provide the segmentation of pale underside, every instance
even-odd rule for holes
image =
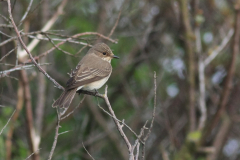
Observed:
[[[110,73],[109,76],[97,81],[87,84],[83,86],[78,87],[77,90],[83,89],[84,90],[90,90],[88,91],[92,90],[95,90],[96,88],[96,90],[102,87],[106,82],[109,78],[110,77]]]

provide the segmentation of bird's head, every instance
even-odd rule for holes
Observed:
[[[109,47],[104,43],[99,43],[95,44],[92,48],[93,49],[95,54],[101,58],[106,61],[111,62],[111,58],[112,59],[114,58],[119,59],[119,57],[114,55]]]

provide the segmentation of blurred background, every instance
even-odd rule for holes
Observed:
[[[54,23],[42,37],[39,42],[31,51],[33,57],[43,54],[61,41],[65,43],[37,60],[46,72],[60,84],[64,87],[71,71],[90,48],[86,44],[92,45],[98,42],[104,42],[108,44],[115,55],[119,56],[120,60],[112,60],[113,72],[107,83],[108,87],[108,97],[118,119],[123,120],[138,134],[147,119],[149,127],[152,118],[154,91],[154,70],[157,75],[157,99],[156,114],[153,129],[146,143],[145,160],[235,160],[240,159],[240,131],[239,127],[240,117],[239,111],[240,77],[238,70],[239,64],[239,44],[240,14],[239,10],[240,2],[236,0],[104,0],[43,0],[39,1],[33,0],[11,0],[13,17],[18,28],[22,33],[24,42],[28,46],[37,36],[38,32],[55,17]],[[28,56],[21,56],[22,48],[15,38],[16,34],[8,19],[7,1],[0,1],[0,106],[0,130],[7,123],[12,114],[12,118],[0,136],[0,159],[13,160],[26,159],[34,150],[39,149],[39,153],[29,159],[47,159],[53,143],[57,116],[56,111],[51,106],[62,92],[35,67],[28,63]],[[97,104],[106,109],[106,105],[102,99],[92,96],[86,96],[82,104],[78,105],[85,95],[75,96],[69,112],[79,105],[73,113],[61,122],[60,132],[69,132],[59,135],[53,158],[59,160],[80,160],[91,159],[83,148],[82,142],[94,158],[100,160],[117,160],[128,159],[127,148],[111,117],[102,111]],[[76,34],[87,32],[96,32],[107,37],[87,34],[67,42],[66,39]],[[124,127],[125,133],[133,144],[136,138],[129,130]],[[104,86],[97,91],[104,94]],[[117,26],[113,33],[107,38],[116,24]],[[30,134],[34,134],[36,138],[31,138]],[[28,8],[28,14],[23,18]]]

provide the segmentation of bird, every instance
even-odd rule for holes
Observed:
[[[97,89],[101,88],[107,81],[109,78],[112,72],[112,68],[111,61],[113,58],[119,59],[119,57],[113,54],[112,50],[109,47],[109,46],[104,43],[98,43],[94,45],[93,46],[93,47],[89,49],[87,53],[80,61],[77,65],[75,69],[70,73],[70,79],[67,81],[65,89],[58,99],[54,102],[52,106],[54,108],[58,106],[60,110],[60,114],[63,115],[69,107],[77,91],[82,90],[90,91],[95,90],[97,93]]]

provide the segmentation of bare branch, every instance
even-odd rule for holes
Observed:
[[[84,145],[82,141],[82,144],[84,149],[91,158],[93,160],[95,160],[87,150]]]
[[[235,18],[234,33],[232,45],[232,50],[231,59],[229,63],[227,75],[225,80],[224,83],[223,91],[222,91],[220,100],[219,105],[215,114],[213,118],[207,127],[202,137],[201,138],[201,144],[203,144],[203,142],[206,138],[208,134],[209,134],[219,121],[219,120],[224,113],[225,113],[227,104],[228,104],[229,98],[232,88],[233,83],[233,79],[236,68],[236,62],[237,56],[239,52],[239,46],[240,36],[239,38],[240,30],[240,2],[239,4],[235,6],[236,17]],[[225,40],[228,41],[231,36],[230,32],[229,34],[229,38]],[[223,44],[227,44],[227,42],[226,42]]]
[[[128,148],[129,152],[130,154],[130,152],[132,148],[132,147],[128,139],[123,131],[123,130],[120,123],[115,119],[117,119],[115,114],[114,111],[113,111],[110,103],[107,96],[107,88],[108,88],[106,84],[105,90],[104,99],[107,105],[110,112],[114,118],[113,119],[116,125],[118,130],[120,133],[120,134],[124,140],[124,141],[126,144]]]
[[[59,113],[58,114],[58,109],[56,109],[57,113],[57,122],[55,132],[54,142],[53,143],[52,148],[49,155],[48,160],[51,160],[56,146],[59,134],[58,131],[59,133],[60,123],[61,117]]]
[[[6,40],[1,43],[0,42],[0,47],[16,39],[17,39],[17,37],[13,37],[11,38],[10,38]]]
[[[11,50],[0,59],[0,62],[14,51],[18,48],[16,46],[15,48]]]
[[[0,15],[1,17],[10,24],[11,23],[9,19],[1,14]]]
[[[95,32],[83,32],[85,33],[80,33],[76,34],[69,38],[68,38],[64,41],[57,44],[56,45],[57,47],[65,43],[66,42],[68,42],[75,38],[82,36],[91,35],[96,35],[111,42],[116,43],[117,43],[117,41],[107,37],[99,33]],[[35,61],[36,60],[44,56],[45,56],[51,52],[55,49],[57,48],[53,47],[52,48],[38,56],[34,57]],[[30,59],[26,61],[24,62],[26,63],[31,62],[31,59]],[[91,45],[85,43],[84,45],[91,46]]]
[[[50,37],[46,34],[45,35],[55,48],[56,48],[60,51],[68,55],[76,57],[77,56],[75,56],[72,54],[68,52],[63,50],[55,45],[55,44]]]
[[[4,127],[2,129],[0,133],[0,135],[1,135],[3,131],[6,127],[10,121],[16,110],[15,109],[11,116],[8,120]]]
[[[0,71],[0,78],[7,76],[8,74],[14,71],[20,70],[24,70],[29,69],[35,66],[36,65],[24,65],[20,66],[17,66],[11,69],[3,71]],[[41,66],[42,65],[48,65],[48,63],[44,63],[46,64],[37,64]]]
[[[58,7],[57,11],[52,17],[41,30],[42,31],[44,32],[50,29],[56,21],[60,14],[61,15],[63,12],[63,10],[67,2],[67,0],[63,0],[59,6]],[[39,42],[39,40],[35,39],[26,47],[29,52],[31,52],[36,46]],[[28,53],[25,51],[23,50],[19,52],[19,58],[22,59],[27,56]],[[38,36],[37,34],[37,37],[41,37],[43,36],[39,34]]]
[[[20,26],[22,23],[26,18],[31,8],[33,0],[30,0],[30,2],[28,6],[26,11],[20,21],[18,26]]]
[[[118,119],[113,116],[103,108],[99,105],[98,106],[99,108],[103,110],[103,112],[104,112],[114,119],[123,124],[122,125],[122,126],[126,126],[138,139],[141,143],[145,143],[139,138],[142,138],[138,136],[140,135],[135,134],[137,133],[133,131],[131,127],[129,127],[125,122],[124,124],[124,120],[122,121]]]
[[[206,66],[220,53],[225,47],[231,39],[233,35],[234,31],[234,29],[230,29],[228,33],[224,39],[222,41],[220,45],[216,47],[216,49],[212,51],[210,55],[204,60],[204,66]]]
[[[70,112],[65,116],[60,119],[62,120],[66,118],[72,114],[73,114],[76,109],[80,107],[80,106],[83,102],[86,96],[84,96],[82,100],[80,102],[78,106],[74,108],[74,110]]]
[[[186,59],[188,64],[187,63],[188,77],[187,75],[188,83],[188,91],[189,99],[188,97],[189,103],[188,101],[189,113],[190,122],[189,120],[190,126],[190,131],[194,131],[196,127],[195,102],[195,59],[195,54],[193,50],[193,39],[194,35],[192,29],[190,21],[190,16],[188,8],[189,2],[189,0],[181,0],[180,3],[181,12],[182,16],[183,26],[185,30],[185,38],[184,42],[185,44],[185,48],[187,55]]]
[[[12,25],[4,24],[0,24],[0,27],[7,28],[13,28],[13,26]]]
[[[40,150],[42,149],[40,148],[38,149],[30,155],[24,160],[26,160],[30,158],[32,157],[30,156],[32,156]]]
[[[153,127],[154,117],[155,119],[156,107],[156,97],[157,87],[156,80],[157,76],[156,78],[156,73],[154,70],[154,107],[153,111],[151,124],[147,134],[144,139],[143,141],[145,142],[148,138],[150,134]]]
[[[4,35],[4,36],[12,38],[12,36],[10,36],[1,31],[0,30],[0,34]]]
[[[39,70],[41,72],[51,81],[54,83],[57,88],[64,90],[64,88],[59,84],[51,77],[40,67],[34,59],[32,55],[29,51],[25,44],[24,43],[16,26],[11,13],[11,5],[10,0],[6,1],[8,2],[8,7],[9,17],[11,21],[13,26],[14,26],[15,31],[19,40],[19,41],[30,57],[32,61]]]
[[[117,26],[121,15],[122,8],[121,8],[118,14],[118,17],[115,23],[115,24],[112,29],[108,36],[109,37],[111,37]]]
[[[199,59],[198,66],[199,78],[199,89],[200,93],[199,98],[199,107],[201,112],[201,116],[199,120],[199,122],[198,129],[201,130],[205,127],[205,123],[207,116],[207,112],[205,100],[205,76],[204,72],[205,68],[203,60],[202,60],[200,56]]]

